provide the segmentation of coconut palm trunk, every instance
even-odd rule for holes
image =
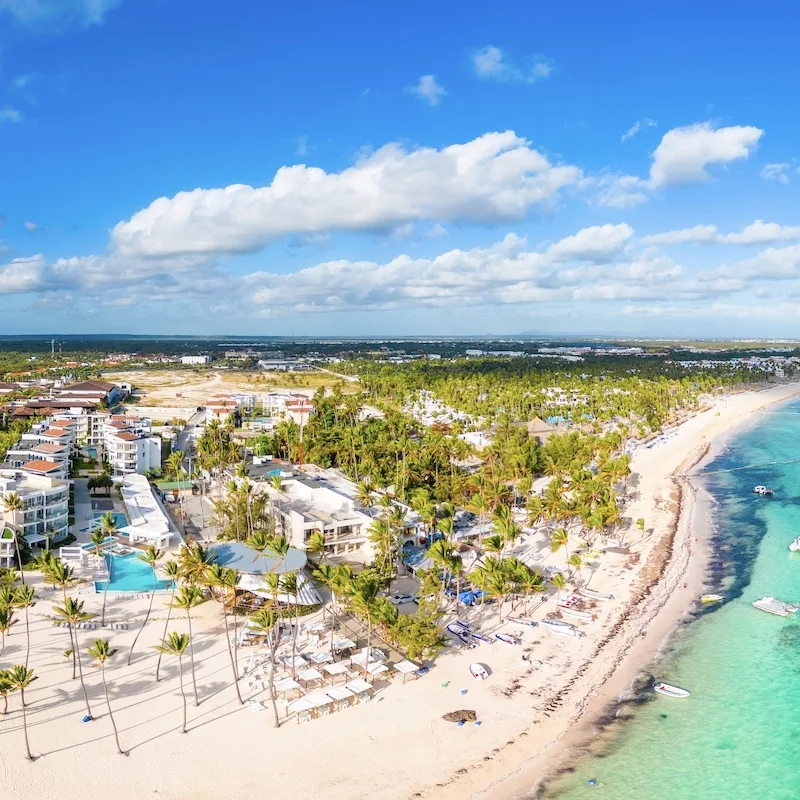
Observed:
[[[187,607],[187,615],[189,631],[189,642],[190,660],[192,680],[193,689],[195,700],[195,706],[199,706],[199,699],[196,681],[193,645],[193,636],[191,614],[191,609]],[[185,731],[185,722],[184,724],[184,733]]]
[[[77,655],[77,661],[80,680],[83,695],[87,711],[87,715],[91,718],[93,718],[86,687],[82,667],[82,663],[79,652]],[[74,634],[75,638],[75,647],[77,651],[78,640],[77,630]]]
[[[234,679],[234,684],[239,702],[244,705],[239,686],[239,679],[238,670],[234,654],[234,649],[231,644],[229,632],[228,618],[228,614],[224,599],[223,600],[223,616],[226,640],[228,647],[229,656]]]
[[[26,750],[26,755],[28,760],[32,761],[34,760],[30,749],[27,724],[27,718],[25,698],[24,693],[24,689],[20,691],[21,697],[21,707],[23,719],[23,724],[24,738]]]
[[[177,588],[177,581],[173,579],[170,601],[168,605],[168,611],[162,636],[162,640],[166,639],[173,605]],[[163,655],[163,651],[159,650],[156,673],[156,682],[160,682],[160,668]]]
[[[105,673],[105,664],[103,660],[101,663],[101,675],[105,698],[110,720],[113,728],[117,750],[122,755],[127,755],[126,751],[123,751],[120,744],[118,731],[112,710]]]
[[[183,714],[182,733],[187,734],[187,700],[184,685],[182,660],[182,656],[178,658],[179,670],[179,679],[183,708]],[[195,686],[195,698],[196,696],[196,684]]]

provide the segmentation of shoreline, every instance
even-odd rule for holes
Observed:
[[[536,737],[544,740],[536,752],[524,754],[525,739],[509,742],[492,760],[492,769],[485,769],[479,785],[468,786],[455,778],[439,788],[436,797],[445,800],[468,797],[474,800],[527,800],[542,797],[549,787],[587,755],[590,747],[604,737],[614,735],[612,723],[628,689],[646,672],[656,667],[673,637],[695,618],[691,612],[706,581],[713,531],[710,495],[688,475],[714,459],[731,436],[735,435],[765,408],[794,400],[800,393],[800,384],[793,383],[748,393],[721,396],[711,408],[686,421],[675,435],[688,431],[686,426],[705,415],[716,414],[731,401],[744,397],[755,401],[716,431],[702,432],[699,442],[664,479],[672,485],[673,493],[669,527],[652,546],[648,560],[640,569],[640,576],[647,571],[651,559],[663,545],[668,551],[658,575],[642,587],[620,610],[620,629],[602,648],[604,652],[615,646],[616,656],[583,694],[576,688],[570,713],[561,715],[556,724],[545,725],[554,735]],[[470,770],[470,777],[477,777],[476,771]]]

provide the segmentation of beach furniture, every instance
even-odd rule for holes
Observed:
[[[366,702],[370,700],[374,691],[374,687],[368,682],[360,678],[357,678],[347,683],[344,687],[353,692],[357,699],[357,702]]]
[[[355,697],[355,693],[343,686],[337,687],[330,687],[325,690],[325,694],[333,700],[335,705],[336,710],[341,710],[352,704]]]
[[[349,671],[349,664],[342,662],[338,662],[336,663],[323,665],[322,670],[330,676],[332,683],[338,676],[347,676]]]
[[[310,667],[300,672],[297,677],[300,683],[306,688],[310,685],[324,680],[323,674],[313,667]]]
[[[297,722],[305,721],[309,721],[312,717],[313,704],[303,697],[302,697],[288,704],[287,711],[290,713],[295,713],[297,716]]]
[[[394,670],[403,676],[403,683],[405,683],[408,678],[413,676],[415,678],[419,677],[420,666],[409,660],[404,660],[394,665]]]
[[[302,692],[302,687],[298,682],[290,677],[285,677],[274,682],[274,690],[285,697],[292,692]]]

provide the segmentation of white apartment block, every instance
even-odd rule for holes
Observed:
[[[185,355],[187,356],[182,356],[180,360],[183,365],[205,365],[211,363],[212,357],[208,355]]]
[[[8,528],[0,529],[0,567],[12,568],[15,563],[15,542],[14,533]]]
[[[292,420],[299,426],[305,424],[314,411],[314,407],[307,396],[298,393],[280,392],[271,392],[262,396],[262,408],[274,419],[281,420]]]
[[[68,515],[69,485],[65,480],[44,475],[31,474],[24,471],[2,468],[0,472],[0,498],[4,498],[11,493],[17,493],[23,501],[24,507],[22,511],[4,511],[4,525],[20,530],[29,544],[44,543],[44,538],[49,538],[51,544],[65,538],[68,533]]]
[[[147,418],[120,416],[115,415],[106,421],[103,427],[102,447],[104,456],[111,466],[112,474],[116,477],[144,472],[161,467],[161,437],[151,435],[151,420]]]
[[[308,476],[302,475],[283,480],[281,492],[277,491],[267,484],[262,484],[273,500],[273,511],[277,530],[286,536],[294,547],[304,549],[309,538],[315,532],[322,533],[325,539],[325,556],[332,558],[369,563],[375,554],[368,535],[373,519],[358,509],[356,502],[338,487]]]

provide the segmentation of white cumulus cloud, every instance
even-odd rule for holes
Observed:
[[[61,17],[74,18],[85,25],[100,24],[108,12],[119,4],[121,0],[0,0],[0,12],[5,11],[22,23],[29,24],[45,23]]]
[[[408,92],[415,94],[426,102],[431,106],[436,106],[440,104],[442,97],[447,94],[445,88],[438,84],[433,75],[426,75],[421,76],[417,84],[408,88]]]
[[[644,129],[649,127],[653,127],[657,125],[656,121],[646,117],[645,120],[637,121],[622,135],[621,140],[623,143],[632,138]]]
[[[782,162],[784,163],[768,163],[761,169],[760,176],[763,180],[775,181],[782,184],[788,184],[790,181],[789,177],[790,163]]]
[[[764,133],[761,129],[751,126],[734,126],[715,128],[708,122],[673,129],[667,132],[654,152],[650,173],[650,182],[654,188],[670,185],[706,181],[710,177],[706,169],[709,165],[722,164],[748,157]]]
[[[486,134],[466,143],[448,146],[440,150],[429,148],[406,149],[393,142],[360,159],[339,174],[301,165],[280,168],[269,186],[234,185],[217,189],[198,189],[159,199],[112,229],[112,242],[123,254],[161,256],[184,253],[246,252],[258,250],[267,243],[288,234],[306,234],[325,231],[390,230],[409,222],[422,221],[488,223],[522,219],[532,206],[551,206],[565,187],[577,184],[583,175],[577,166],[553,163],[512,131]]]
[[[529,56],[524,67],[517,66],[501,48],[489,45],[476,51],[472,57],[472,63],[475,74],[482,78],[503,81],[509,81],[533,83],[546,78],[550,76],[553,70],[551,60],[541,55]]]
[[[641,238],[642,243],[656,245],[672,245],[688,243],[713,244],[736,244],[743,245],[764,244],[800,240],[800,226],[783,226],[777,223],[768,223],[761,220],[757,220],[738,231],[722,234],[716,225],[697,225],[692,227],[656,234],[646,235]]]

